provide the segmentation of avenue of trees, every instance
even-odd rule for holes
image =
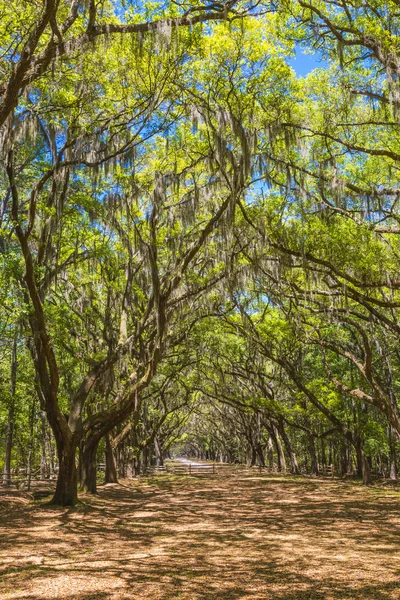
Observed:
[[[396,479],[400,424],[400,237],[400,8],[397,0],[303,0],[137,3],[130,0],[0,0],[0,466],[6,486],[15,474],[56,478],[55,504],[75,505],[79,489],[95,493],[99,463],[105,463],[105,481],[142,473],[173,450],[201,458],[266,465],[293,472],[318,474],[322,466],[333,465],[337,473],[359,475],[367,485],[375,474]],[[296,52],[312,53],[316,69],[300,78],[289,64]]]

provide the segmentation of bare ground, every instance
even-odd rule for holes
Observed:
[[[108,599],[163,600],[331,600],[342,599],[379,600],[400,599],[400,496],[398,491],[375,488],[365,489],[355,483],[274,476],[237,474],[205,478],[161,476],[153,479],[101,487],[97,496],[83,498],[84,503],[73,509],[56,508],[30,502],[22,496],[11,497],[1,502],[0,519],[0,600],[104,600]]]

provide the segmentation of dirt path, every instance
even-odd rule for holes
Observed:
[[[103,600],[107,599],[164,600],[337,600],[359,599],[370,600],[400,599],[400,496],[398,492],[364,488],[350,483],[297,479],[274,476],[261,477],[236,474],[227,478],[198,478],[161,476],[157,479],[101,488],[97,498],[85,497],[88,504],[73,510],[53,508],[13,501],[4,503],[1,513],[1,567],[0,600]]]

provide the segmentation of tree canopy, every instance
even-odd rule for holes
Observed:
[[[400,419],[399,400],[400,356],[398,350],[400,294],[399,263],[400,60],[398,3],[394,0],[289,0],[215,3],[52,0],[38,2],[0,1],[0,188],[0,273],[1,283],[0,438],[5,484],[11,480],[12,471],[26,468],[28,480],[39,471],[44,478],[57,473],[56,504],[75,504],[78,486],[94,493],[101,452],[106,451],[106,480],[121,476],[146,470],[151,462],[162,461],[171,449],[214,460],[243,461],[315,473],[330,464],[343,474],[354,472],[369,484],[374,473],[395,478]],[[294,72],[292,57],[300,50],[316,58],[315,68],[304,78]]]

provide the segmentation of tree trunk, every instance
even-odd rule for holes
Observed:
[[[292,474],[297,475],[301,472],[300,471],[298,464],[296,455],[290,446],[289,456],[290,455],[291,466],[291,470]]]
[[[370,485],[372,482],[370,465],[368,459],[363,450],[361,438],[358,436],[354,439],[353,444],[356,452],[357,462],[357,475],[362,477],[363,483],[365,485]]]
[[[136,450],[133,457],[132,463],[134,476],[139,476],[141,473],[141,461],[140,454],[141,453]],[[119,472],[120,477],[121,476],[121,472]]]
[[[368,459],[363,450],[361,450],[362,464],[362,472],[363,484],[365,485],[369,485],[373,482],[372,481],[370,466]]]
[[[321,463],[324,470],[326,466],[327,465],[326,458],[326,449],[325,440],[323,437],[321,440]]]
[[[344,476],[348,471],[348,450],[347,446],[344,442],[341,449],[341,475]]]
[[[278,469],[280,471],[286,471],[286,461],[281,441],[279,438],[278,432],[274,426],[272,426],[272,435],[273,439],[276,449],[277,453]]]
[[[291,465],[291,470],[292,474],[299,474],[300,472],[297,461],[296,455],[292,447],[288,436],[283,425],[283,423],[279,423],[277,428],[285,446],[287,452],[290,457]]]
[[[50,474],[50,466],[47,459],[47,450],[46,446],[47,438],[46,415],[45,411],[41,410],[40,412],[41,418],[41,447],[40,470],[40,475],[41,479],[45,479],[49,478]]]
[[[56,447],[52,439],[52,433],[51,428],[47,428],[47,445],[49,456],[49,476],[50,478],[54,477],[55,473],[55,465]]]
[[[113,450],[110,440],[109,433],[105,437],[105,483],[118,483],[116,466],[115,461]]]
[[[34,435],[35,413],[36,404],[35,400],[35,396],[32,397],[32,403],[29,420],[29,442],[27,462],[27,471],[26,488],[29,492],[31,487],[32,469],[32,459],[34,452]]]
[[[97,463],[96,459],[97,455],[98,442],[89,439],[83,446],[80,458],[80,484],[83,491],[94,494],[96,493],[97,473]]]
[[[328,463],[329,465],[333,465],[334,461],[333,452],[333,448],[332,443],[330,440],[328,443],[329,452],[328,455]]]
[[[390,468],[389,477],[393,480],[397,480],[397,462],[395,442],[395,433],[392,427],[389,425],[389,435],[390,457]]]
[[[396,455],[391,448],[390,459],[390,470],[389,475],[390,479],[396,481],[397,479],[397,470]]]
[[[55,493],[51,502],[53,504],[64,506],[74,506],[77,501],[77,474],[75,458],[77,445],[75,441],[69,440],[65,443],[57,445],[59,465],[59,469]]]
[[[6,486],[11,484],[11,461],[13,441],[14,424],[15,402],[14,397],[12,397],[11,402],[8,413],[7,426],[5,449],[4,471],[3,478],[3,482]]]
[[[26,490],[29,492],[31,488],[32,472],[32,458],[33,448],[29,446],[27,459],[26,480]]]
[[[143,474],[147,474],[149,469],[149,449],[147,445],[143,447],[142,454],[142,466]]]
[[[318,476],[319,474],[319,470],[316,452],[315,445],[315,440],[313,435],[309,435],[309,449],[311,461],[311,471],[312,475]]]
[[[273,470],[274,464],[273,441],[272,443],[272,441],[271,436],[268,437],[267,448],[267,455],[268,465],[271,470]]]
[[[257,452],[255,447],[253,446],[251,446],[251,450],[250,465],[248,466],[252,467],[256,465],[257,456]]]
[[[259,464],[261,467],[265,467],[265,461],[264,452],[262,447],[261,444],[258,444],[257,447],[257,452],[259,463]]]
[[[117,454],[118,456],[118,475],[121,479],[126,478],[126,459],[124,445],[125,444],[121,444],[118,448]],[[140,460],[138,460],[139,464],[139,474],[140,472]]]
[[[15,408],[15,399],[17,375],[17,334],[15,334],[13,343],[11,359],[11,367],[10,390],[11,395],[7,423],[7,428],[5,448],[4,474],[3,479],[3,483],[6,485],[10,485],[11,481],[11,461],[13,441]]]
[[[154,443],[155,452],[156,460],[156,466],[159,467],[164,465],[163,454],[160,442],[157,438],[155,438]]]
[[[356,471],[357,477],[362,477],[363,470],[362,449],[361,444],[361,440],[357,437],[354,444],[356,453],[356,464],[357,462]]]

